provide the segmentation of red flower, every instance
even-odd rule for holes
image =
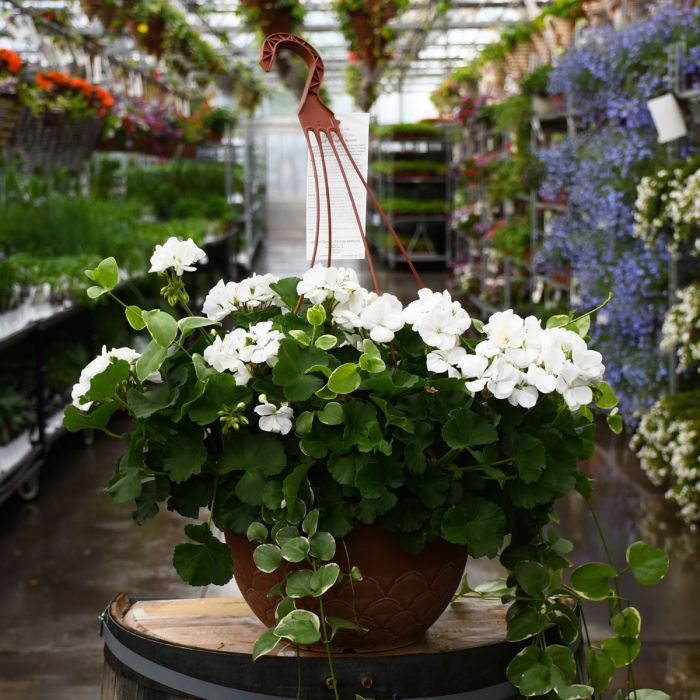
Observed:
[[[6,70],[10,73],[16,74],[21,70],[22,64],[22,60],[16,52],[8,49],[0,49],[0,64],[4,62]]]

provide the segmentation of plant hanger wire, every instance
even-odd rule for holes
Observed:
[[[336,144],[340,144],[347,160],[356,174],[406,262],[419,288],[425,286],[408,253],[367,181],[363,176],[342,135],[339,122],[334,113],[320,98],[320,90],[324,73],[324,64],[317,50],[306,41],[293,34],[285,33],[273,33],[265,37],[260,54],[260,66],[267,72],[271,71],[278,49],[286,49],[300,56],[307,65],[309,72],[297,113],[307,144],[313,172],[316,209],[315,236],[310,268],[315,265],[318,253],[321,215],[319,170],[311,139],[315,138],[325,189],[325,199],[328,233],[327,267],[332,265],[332,209],[328,178],[328,172],[322,138],[323,135],[330,146],[340,171],[364,247],[372,283],[376,293],[381,294],[369,245],[352,192],[347,173]]]

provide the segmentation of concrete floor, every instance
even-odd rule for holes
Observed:
[[[234,587],[191,589],[180,581],[170,562],[173,546],[182,540],[182,520],[167,511],[138,529],[132,522],[130,505],[117,505],[101,492],[112,471],[121,446],[101,437],[89,448],[72,436],[58,445],[42,472],[42,490],[32,504],[13,499],[0,507],[0,700],[85,700],[99,697],[102,645],[98,633],[98,616],[113,596],[121,591],[134,596],[179,597],[227,595]],[[698,538],[679,527],[660,496],[645,480],[622,438],[601,444],[589,468],[598,481],[598,504],[616,559],[623,562],[626,546],[639,537],[671,549],[673,567],[665,583],[655,588],[628,587],[628,592],[642,612],[646,647],[637,670],[639,687],[662,687],[677,700],[700,700],[700,616],[697,599],[700,572]],[[275,224],[256,269],[283,274],[300,273],[304,268],[299,239],[285,233],[294,229],[281,207],[269,220]],[[591,519],[580,499],[573,499],[561,508],[562,532],[577,544],[577,558],[602,557]],[[413,295],[413,284],[406,273],[382,273],[382,287],[403,297]],[[495,562],[479,561],[469,563],[471,583],[499,574]],[[426,284],[443,287],[445,272],[426,274]],[[593,635],[600,634],[599,618],[593,615]]]

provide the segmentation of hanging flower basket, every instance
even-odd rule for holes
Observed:
[[[532,42],[526,42],[516,45],[512,53],[513,59],[518,68],[519,72],[524,76],[530,70],[530,56],[534,51],[534,47]]]
[[[362,10],[350,10],[349,15],[350,22],[356,37],[356,53],[359,60],[371,70],[375,68],[384,56],[389,40],[381,30],[398,12],[398,8],[394,0],[368,0]]]
[[[540,32],[534,32],[531,38],[534,48],[541,60],[543,64],[549,64],[551,58],[551,54],[545,38]]]
[[[23,108],[17,121],[13,132],[6,144],[6,158],[20,158],[29,170],[51,171],[60,166],[76,172],[92,153],[97,143],[103,127],[103,120],[96,117],[87,117],[80,119],[74,119],[66,113],[58,112],[46,112],[36,117],[28,108]]]
[[[563,47],[567,47],[571,45],[574,40],[576,23],[575,19],[553,16],[553,24],[558,46]]]
[[[157,14],[151,14],[146,22],[140,23],[133,20],[129,20],[128,25],[136,43],[147,52],[159,59],[163,52],[166,28],[165,20]]]
[[[21,107],[18,99],[16,95],[0,95],[0,152],[4,147],[8,140],[11,136],[21,113]]]
[[[241,0],[241,4],[256,15],[256,22],[262,34],[266,35],[274,33],[291,33],[294,29],[294,20],[292,6],[280,7],[275,3],[268,0]]]

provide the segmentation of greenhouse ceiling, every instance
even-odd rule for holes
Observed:
[[[389,24],[398,31],[393,60],[388,63],[383,80],[383,91],[429,91],[448,73],[472,59],[482,46],[494,40],[502,28],[534,15],[546,3],[542,0],[454,0],[444,14],[437,12],[438,3],[433,0],[413,0],[408,9]],[[224,56],[254,66],[258,59],[258,39],[254,33],[246,29],[237,11],[239,0],[171,0],[172,4],[185,13],[192,27],[197,29]],[[345,71],[349,61],[347,44],[339,29],[339,21],[330,4],[313,0],[301,0],[307,11],[304,23],[304,36],[320,51],[326,66],[325,80],[330,90],[342,90]],[[56,0],[0,0],[0,5],[6,10],[69,10],[76,30],[90,34],[100,30],[82,14],[79,2],[60,2]],[[116,42],[109,51],[122,51],[124,60],[134,61],[133,46]],[[265,78],[271,87],[277,80],[273,74]]]

